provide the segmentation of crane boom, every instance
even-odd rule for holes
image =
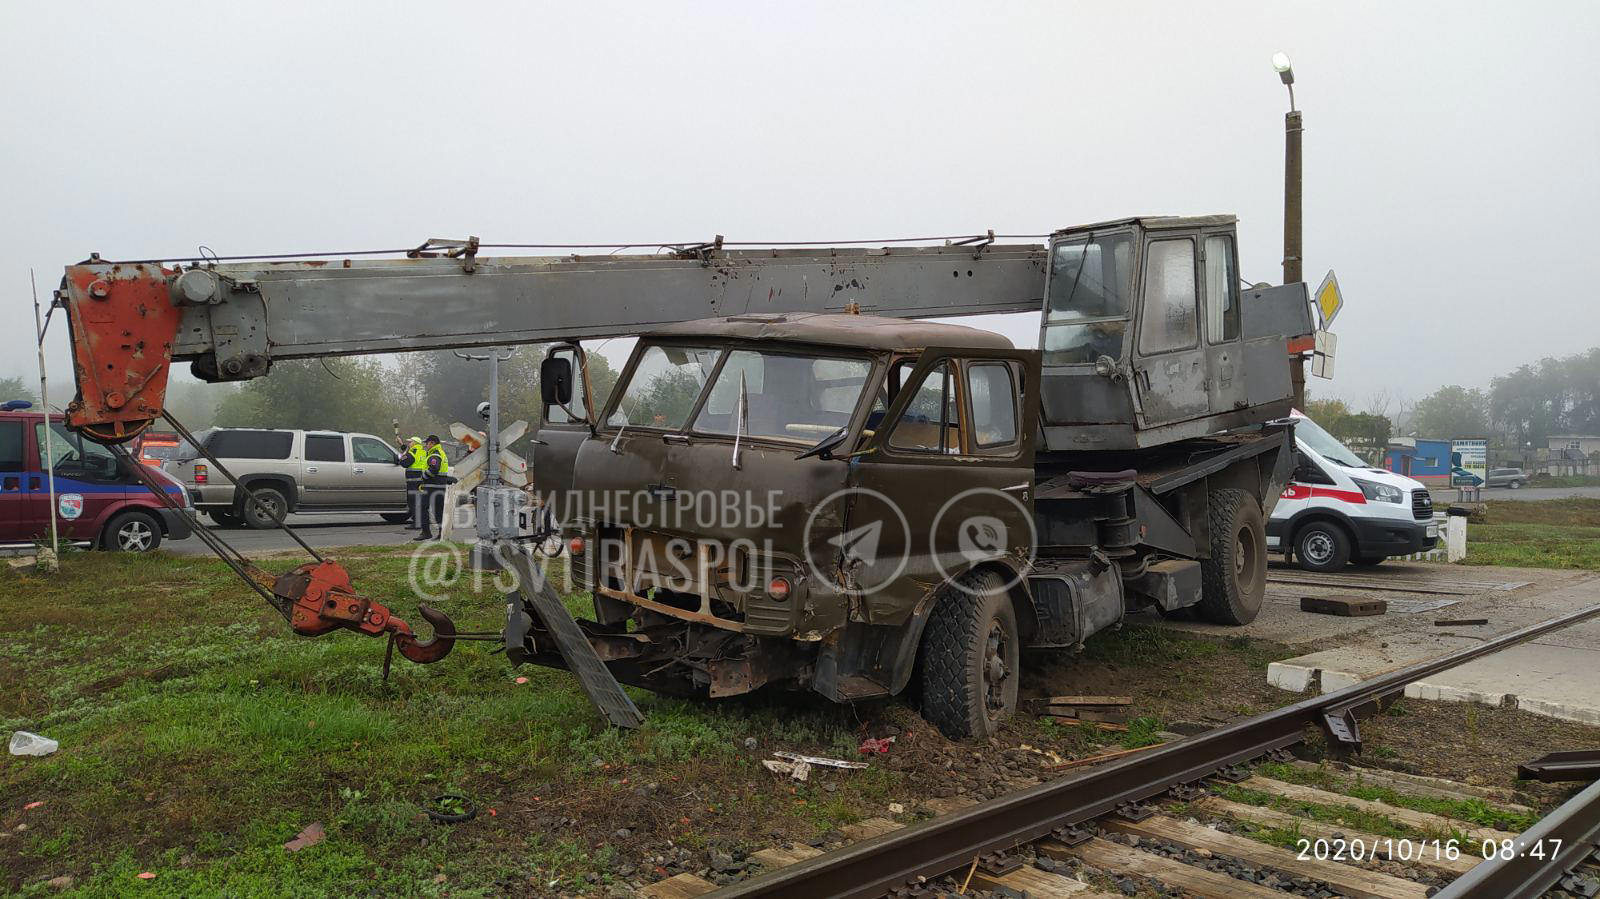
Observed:
[[[840,311],[852,302],[873,315],[915,318],[1040,310],[1044,293],[1047,254],[1043,245],[724,250],[713,244],[669,255],[627,255],[477,258],[475,241],[456,244],[450,255],[423,255],[419,258],[227,263],[168,268],[158,262],[116,263],[95,258],[68,268],[58,298],[69,314],[79,395],[68,411],[71,424],[109,442],[132,437],[162,412],[170,363],[188,360],[197,376],[210,381],[246,380],[266,374],[273,360],[495,345],[623,335],[674,322],[754,312]]]

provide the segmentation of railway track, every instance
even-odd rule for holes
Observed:
[[[851,835],[859,841],[825,852],[798,845],[774,847],[751,856],[766,872],[715,891],[716,897],[831,897],[934,896],[983,891],[1003,896],[1241,896],[1261,899],[1286,895],[1497,899],[1542,896],[1553,888],[1588,897],[1600,889],[1600,780],[1538,820],[1512,797],[1456,783],[1369,770],[1339,770],[1295,761],[1289,751],[1319,729],[1333,755],[1349,755],[1361,749],[1360,719],[1385,707],[1414,681],[1599,614],[1597,604],[1457,652],[1064,778],[963,808],[926,803],[941,815],[906,827],[883,818],[862,822]],[[651,899],[673,899],[712,893],[714,885],[692,875],[680,875],[645,888]]]

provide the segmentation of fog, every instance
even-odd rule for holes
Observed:
[[[1414,399],[1447,382],[1478,386],[1520,364],[1600,343],[1587,243],[1600,186],[1596,163],[1600,7],[1590,3],[830,4],[142,3],[6,4],[0,14],[0,165],[0,301],[15,325],[0,332],[0,375],[33,375],[29,268],[47,294],[66,265],[97,251],[115,259],[193,255],[202,243],[221,255],[393,247],[473,233],[496,243],[851,239],[982,232],[1032,233],[1129,214],[1237,213],[1243,275],[1253,281],[1280,280],[1284,89],[1268,63],[1277,49],[1292,55],[1305,123],[1305,272],[1312,283],[1335,268],[1348,304],[1333,328],[1340,336],[1336,379],[1311,389],[1360,403],[1380,389]],[[50,335],[54,400],[71,394],[64,326]],[[986,323],[1032,346],[1036,315]]]

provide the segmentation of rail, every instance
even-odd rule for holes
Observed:
[[[1065,836],[1076,825],[1208,777],[1303,741],[1307,727],[1321,727],[1335,749],[1360,750],[1359,719],[1378,711],[1410,683],[1599,615],[1600,603],[1501,636],[1477,645],[1322,695],[1111,764],[1099,770],[1046,783],[951,814],[882,835],[718,890],[715,897],[856,897],[870,899],[922,878],[931,878],[968,864],[976,855],[1011,850],[1054,833]],[[1454,897],[1499,897],[1500,879],[1480,891],[1467,884]],[[1584,805],[1586,814],[1600,815],[1600,801]],[[1569,827],[1569,822],[1557,817],[1552,826]],[[1514,879],[1521,867],[1503,876]]]

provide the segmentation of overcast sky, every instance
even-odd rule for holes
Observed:
[[[1345,295],[1336,378],[1312,389],[1362,404],[1383,387],[1413,400],[1448,382],[1479,386],[1520,364],[1600,344],[1593,271],[1600,97],[1600,3],[731,3],[727,4],[60,3],[0,7],[0,301],[12,325],[0,331],[0,375],[33,373],[28,268],[50,291],[64,266],[96,250],[110,257],[189,256],[203,243],[221,254],[398,247],[433,236],[479,235],[493,242],[838,239],[997,231],[1027,234],[1127,214],[1238,214],[1243,276],[1280,280],[1284,89],[1268,63],[1276,49],[1292,55],[1305,122],[1306,279],[1335,268]],[[1021,345],[1034,345],[1037,316],[1009,316],[998,326]],[[52,327],[52,371],[66,376],[65,328]]]

